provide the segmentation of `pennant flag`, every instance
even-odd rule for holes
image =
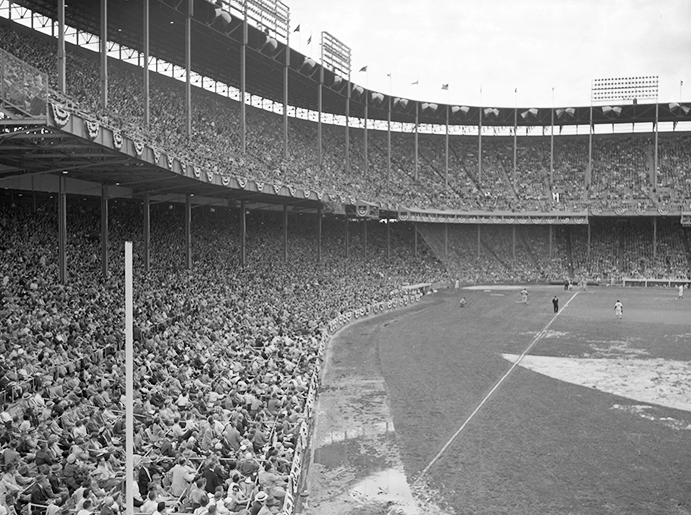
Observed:
[[[364,92],[364,88],[363,88],[360,86],[355,86],[352,91],[357,95],[360,96]]]
[[[442,84],[441,89],[444,90],[448,90],[449,88],[449,84]]]
[[[300,32],[301,27],[299,23],[298,26],[293,30],[294,34],[296,32]]]
[[[411,85],[417,85],[419,84],[419,80],[417,80],[413,82],[412,81]]]
[[[399,104],[403,106],[404,108],[407,107],[408,103],[409,103],[408,99],[399,98],[395,98],[394,101],[394,105],[398,105]]]
[[[368,66],[366,66],[368,65],[364,66],[358,71],[361,72],[367,72],[367,70]]]
[[[492,114],[495,116],[498,116],[499,112],[500,111],[496,108],[485,108],[483,111],[485,116]]]
[[[307,45],[311,44],[312,38],[312,33],[311,33],[307,41]]]
[[[469,112],[470,108],[467,106],[453,106],[451,109],[452,114],[454,114],[460,111],[461,112],[465,114],[466,114]]]
[[[521,117],[524,119],[525,119],[530,115],[537,117],[538,111],[538,109],[534,108],[530,108],[532,109],[529,109],[520,113]]]
[[[428,109],[434,111],[436,111],[438,107],[438,105],[434,103],[423,103],[421,106],[423,110],[427,110]]]
[[[391,78],[391,73],[389,73],[391,72],[387,73],[387,77]]]

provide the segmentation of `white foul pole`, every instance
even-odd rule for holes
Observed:
[[[132,264],[132,242],[125,242],[125,349],[126,371],[126,466],[125,475],[126,509],[126,515],[134,515],[133,490],[134,473],[133,442],[133,339]]]

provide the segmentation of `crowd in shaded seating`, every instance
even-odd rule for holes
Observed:
[[[251,214],[248,221],[247,264],[243,269],[239,261],[239,222],[236,211],[196,208],[193,218],[193,269],[185,270],[182,208],[163,204],[152,210],[152,270],[143,274],[141,216],[138,203],[110,201],[112,275],[101,277],[98,203],[68,197],[68,282],[58,282],[56,199],[39,199],[35,208],[28,194],[0,201],[0,282],[0,371],[2,400],[0,506],[9,513],[21,513],[31,502],[33,512],[105,513],[122,503],[125,375],[123,343],[124,305],[123,240],[134,240],[135,270],[135,476],[131,481],[138,511],[145,513],[172,511],[234,513],[264,505],[273,510],[281,503],[299,427],[303,418],[308,382],[317,363],[318,342],[325,323],[346,310],[390,299],[404,283],[429,281],[446,277],[439,263],[422,248],[416,259],[409,226],[391,228],[391,258],[387,258],[385,225],[370,221],[366,243],[362,224],[351,224],[349,258],[345,259],[344,222],[324,221],[323,261],[316,263],[317,219],[303,215],[290,216],[289,261],[283,262],[281,224],[272,214]]]
[[[554,136],[554,158],[550,159],[550,136],[518,136],[514,166],[514,138],[483,135],[480,161],[478,136],[450,136],[447,174],[445,137],[440,134],[419,134],[416,171],[414,133],[393,131],[390,176],[386,131],[369,129],[366,166],[362,128],[350,128],[350,160],[345,166],[345,127],[324,123],[321,166],[317,149],[317,123],[289,117],[289,154],[283,152],[283,117],[256,107],[247,106],[246,153],[241,151],[239,103],[235,100],[197,87],[192,88],[192,138],[186,136],[184,84],[161,74],[151,73],[151,120],[148,127],[143,127],[143,81],[141,69],[116,59],[109,59],[109,104],[106,110],[100,109],[99,60],[95,53],[67,45],[67,95],[57,94],[56,51],[55,40],[3,21],[0,27],[3,48],[49,74],[55,102],[120,129],[133,138],[166,151],[198,168],[223,174],[348,195],[369,201],[420,208],[532,211],[579,210],[591,202],[603,208],[627,205],[632,208],[673,207],[691,196],[689,136],[668,134],[660,135],[658,187],[652,187],[653,140],[650,135],[597,135],[593,136],[592,169],[588,170],[588,136]]]

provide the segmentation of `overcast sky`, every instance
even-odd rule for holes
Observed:
[[[291,34],[291,46],[319,60],[321,32],[325,30],[352,49],[352,81],[374,90],[415,99],[496,107],[517,105],[527,107],[551,106],[554,87],[554,106],[590,105],[591,79],[648,75],[659,75],[659,101],[680,101],[680,81],[684,81],[683,100],[691,100],[691,0],[283,0],[290,8],[291,30],[300,24],[300,32]],[[440,90],[443,83],[449,83],[449,92]],[[366,74],[357,71],[364,66],[369,67]],[[306,45],[312,33],[312,45]],[[419,86],[410,85],[418,79]],[[391,85],[387,73],[392,73]]]

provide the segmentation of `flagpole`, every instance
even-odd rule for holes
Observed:
[[[513,158],[513,175],[512,179],[514,192],[515,194],[516,188],[516,184],[517,162],[517,115],[518,117],[517,109],[518,101],[517,92],[517,88],[515,88],[515,102],[514,119]]]
[[[552,99],[551,122],[550,150],[550,190],[552,193],[553,181],[553,175],[554,153],[554,114],[555,108],[554,91],[554,87],[552,87]]]

